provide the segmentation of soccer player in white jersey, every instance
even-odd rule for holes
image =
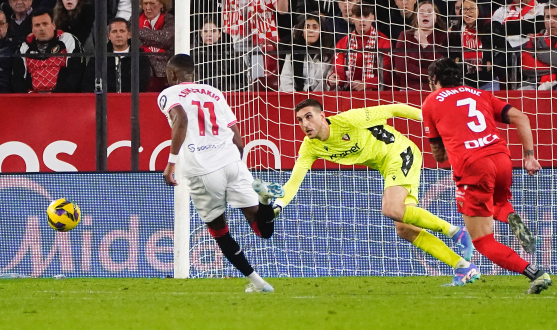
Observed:
[[[259,194],[252,189],[253,177],[242,160],[243,145],[236,118],[221,91],[209,85],[193,83],[194,73],[194,64],[190,55],[178,54],[171,58],[167,64],[166,72],[170,87],[164,90],[158,97],[158,105],[167,118],[172,129],[172,134],[169,160],[163,174],[167,185],[177,185],[174,176],[176,160],[180,158],[181,172],[176,174],[185,179],[195,206],[201,219],[207,226],[226,258],[251,282],[246,288],[246,292],[273,292],[274,288],[256,273],[246,258],[240,247],[229,232],[225,217],[226,203],[230,203],[232,207],[240,208],[255,233],[262,238],[271,238],[274,228],[274,214],[270,201],[270,197],[279,197],[284,194],[281,185],[263,183],[263,188]]]

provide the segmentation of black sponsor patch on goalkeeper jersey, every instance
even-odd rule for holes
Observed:
[[[401,170],[405,176],[406,177],[410,169],[413,164],[413,154],[410,146],[405,151],[403,151],[400,155],[402,159],[402,163]]]
[[[376,139],[385,143],[386,144],[394,143],[395,141],[395,136],[384,128],[383,125],[379,125],[372,127],[368,128],[368,129]]]

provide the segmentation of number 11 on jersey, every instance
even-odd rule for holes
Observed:
[[[209,111],[209,115],[210,121],[212,128],[211,130],[213,135],[218,135],[219,131],[219,128],[216,121],[216,116],[213,102],[204,102],[202,107],[201,102],[197,101],[192,101],[192,105],[197,106],[198,110],[198,120],[199,130],[200,136],[205,136],[205,115],[204,108]]]

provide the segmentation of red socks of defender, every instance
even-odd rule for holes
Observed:
[[[522,274],[529,263],[523,259],[512,249],[498,242],[494,238],[494,233],[472,240],[477,251],[502,268]]]

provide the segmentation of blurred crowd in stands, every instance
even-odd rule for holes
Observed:
[[[490,91],[504,89],[543,90],[557,88],[557,27],[557,0],[315,0],[191,0],[191,53],[196,64],[196,79],[225,91],[360,91],[367,90],[390,91],[413,91],[428,90],[427,68],[433,60],[442,57],[452,57],[462,66],[463,84]],[[93,0],[0,0],[0,93],[59,92],[93,92],[95,88],[94,28],[95,12]],[[173,0],[140,0],[139,34],[140,44],[140,91],[158,92],[166,87],[165,63],[174,52],[175,19]],[[129,92],[131,88],[131,62],[130,53],[132,0],[106,0],[108,12],[108,92]]]
[[[93,56],[95,45],[94,31],[95,17],[94,2],[89,0],[0,0],[0,93],[59,92],[66,93],[83,92],[93,92],[95,88],[95,60]],[[165,71],[166,62],[173,55],[175,31],[172,0],[140,0],[139,37],[141,45],[140,54],[139,91],[160,91],[167,86]],[[130,55],[132,0],[107,0],[108,35],[107,80],[108,92],[131,92],[131,59]]]

